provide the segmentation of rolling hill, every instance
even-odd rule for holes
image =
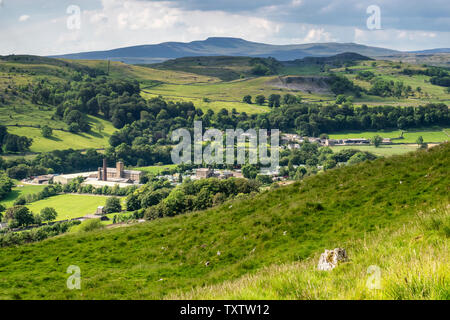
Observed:
[[[349,298],[368,299],[372,298],[449,299],[448,266],[445,262],[450,232],[448,213],[450,180],[448,174],[450,147],[449,143],[427,150],[330,170],[285,187],[276,188],[248,198],[238,199],[211,209],[129,226],[124,225],[110,229],[68,234],[39,242],[0,250],[0,299],[153,299],[192,296],[234,297],[229,288],[236,289],[235,297],[246,298]],[[316,272],[314,258],[326,248],[340,247],[347,247],[351,261],[330,273]],[[375,263],[383,270],[383,290],[371,290],[362,285],[367,278],[366,268]],[[68,290],[65,285],[68,275],[66,271],[69,265],[79,266],[81,271],[81,290]]]
[[[105,60],[120,61],[130,64],[145,64],[162,62],[166,60],[185,57],[204,56],[231,56],[272,57],[282,61],[299,59],[309,56],[329,56],[347,52],[353,52],[371,57],[392,55],[400,52],[394,50],[367,46],[354,43],[315,43],[307,44],[275,45],[252,42],[237,38],[212,37],[202,41],[195,41],[187,43],[177,42],[167,42],[158,44],[134,46],[104,51],[85,52],[53,56],[58,58],[75,59]]]

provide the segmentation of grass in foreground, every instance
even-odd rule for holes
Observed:
[[[320,252],[302,262],[280,265],[272,265],[252,275],[247,275],[235,281],[228,281],[218,285],[199,288],[190,292],[168,295],[168,299],[243,299],[279,299],[283,300],[314,299],[384,299],[395,300],[450,299],[450,249],[450,203],[438,210],[432,209],[426,212],[422,212],[401,227],[392,228],[373,233],[361,239],[354,239],[341,244],[348,252],[350,261],[329,272],[316,270]]]
[[[23,246],[0,249],[0,299],[105,299],[109,298],[132,299],[159,299],[200,287],[215,285],[252,274],[268,266],[302,262],[327,248],[344,246],[355,239],[362,239],[385,230],[400,229],[418,213],[449,202],[449,175],[450,144],[445,144],[431,149],[402,156],[394,156],[330,171],[310,177],[299,183],[265,192],[249,199],[236,200],[212,209],[130,226],[78,234],[70,234]],[[69,264],[81,267],[82,290],[67,290],[66,285],[68,275],[66,271]],[[351,251],[351,257],[357,256]]]

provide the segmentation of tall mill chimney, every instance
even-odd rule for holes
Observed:
[[[103,177],[102,175],[103,181],[107,181],[107,163],[106,159],[103,159]]]

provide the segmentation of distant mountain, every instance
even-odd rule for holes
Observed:
[[[427,54],[445,53],[450,53],[450,48],[435,48],[437,49],[432,49],[416,51],[409,51],[409,53]]]
[[[187,43],[177,42],[167,42],[159,44],[134,46],[104,51],[87,52],[53,56],[55,58],[102,60],[108,59],[114,61],[120,61],[131,64],[144,64],[162,62],[171,59],[185,57],[208,56],[226,56],[269,57],[273,57],[281,61],[285,61],[299,59],[310,56],[321,57],[334,55],[347,52],[352,52],[371,57],[394,55],[401,52],[394,50],[376,47],[372,47],[353,43],[319,43],[284,45],[273,45],[247,41],[243,39],[237,38],[211,37],[203,41],[195,41]]]

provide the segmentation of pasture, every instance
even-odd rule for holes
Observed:
[[[155,166],[137,167],[132,169],[136,170],[143,171],[148,173],[155,174],[155,175],[160,173],[165,170],[169,170],[177,167],[176,163],[171,165]]]
[[[383,156],[385,157],[402,154],[418,150],[416,145],[392,144],[394,145],[382,145],[378,147],[365,145],[357,146],[359,145],[351,146],[331,146],[330,148],[336,153],[342,150],[351,149],[356,149],[362,151],[367,151],[372,153],[378,156]]]
[[[397,129],[395,130],[363,131],[350,131],[338,132],[329,134],[329,139],[361,138],[372,139],[375,135],[379,135],[384,138],[397,138],[401,137],[403,131],[403,139],[397,139],[392,142],[399,143],[415,143],[420,135],[423,138],[425,143],[437,143],[446,141],[450,140],[450,128],[446,127],[440,127],[436,126],[434,127],[425,128],[402,130]]]
[[[76,218],[95,213],[98,206],[104,206],[106,202],[107,196],[89,195],[68,194],[58,195],[25,205],[34,213],[39,213],[44,207],[52,207],[57,211],[58,215],[57,220],[63,220]]]
[[[25,196],[29,194],[33,194],[37,193],[41,191],[45,188],[45,185],[23,185],[23,187],[13,187],[12,191],[2,200],[0,202],[3,206],[8,207],[6,208],[13,206],[15,200],[21,196]],[[21,185],[21,183],[16,181],[15,182],[16,184]]]

